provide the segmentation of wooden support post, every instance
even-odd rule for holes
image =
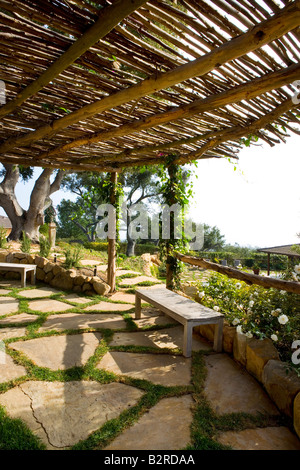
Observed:
[[[170,238],[166,242],[166,288],[170,290],[174,290],[174,262],[176,262],[176,258],[175,260],[172,253],[172,243],[174,240],[174,215],[171,211],[169,220],[170,224]],[[172,189],[168,196],[168,203],[170,207],[176,202],[175,193],[175,189]],[[168,172],[169,178],[172,183],[174,182],[175,176],[174,166],[172,164],[168,166]]]
[[[112,238],[108,238],[108,262],[107,281],[111,289],[110,292],[114,292],[116,285],[116,237]],[[111,181],[110,200],[110,204],[115,207],[116,201],[116,195],[117,173],[112,171],[111,176]],[[115,215],[114,223],[117,224],[117,220],[116,219],[117,215]],[[116,229],[116,225],[115,228]]]
[[[267,262],[267,274],[269,277],[270,273],[270,253],[268,253]]]

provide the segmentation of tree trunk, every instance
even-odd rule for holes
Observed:
[[[129,237],[128,235],[127,239],[127,243],[126,256],[130,257],[135,256],[135,249],[136,241]]]
[[[17,240],[21,239],[23,230],[32,241],[39,242],[39,228],[44,222],[44,210],[46,202],[50,195],[59,189],[62,180],[66,173],[62,171],[58,172],[53,183],[51,185],[50,180],[53,170],[49,169],[44,169],[35,184],[31,194],[29,208],[28,210],[24,210],[18,202],[15,193],[15,188],[20,176],[19,168],[15,165],[4,165],[5,171],[5,175],[0,187],[0,205],[6,213],[12,224],[12,229],[8,239],[11,240]]]

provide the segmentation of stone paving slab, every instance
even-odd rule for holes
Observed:
[[[0,297],[0,316],[5,315],[17,312],[19,307],[19,303],[16,299],[8,297]]]
[[[61,312],[74,308],[70,305],[53,299],[44,299],[42,300],[34,300],[30,302],[29,303],[29,308],[34,311],[40,311],[44,313],[55,312]]]
[[[43,325],[39,330],[39,332],[43,332],[47,331],[54,330],[60,331],[70,329],[99,328],[120,329],[126,328],[126,323],[121,315],[117,314],[97,314],[75,313],[66,313],[62,314],[54,315],[49,316]]]
[[[0,383],[8,382],[8,381],[16,379],[19,377],[26,375],[27,373],[26,369],[22,366],[15,363],[11,357],[6,353],[4,351],[0,352]]]
[[[75,294],[71,294],[64,296],[63,295],[63,300],[64,299],[77,304],[83,304],[90,303],[92,299],[91,299],[84,297],[78,296],[78,295],[74,293]]]
[[[39,436],[48,448],[56,448],[60,449],[67,448],[88,437],[88,435],[97,430],[109,420],[116,418],[126,409],[136,404],[143,394],[139,389],[119,383],[103,384],[93,381],[67,382],[46,382],[28,381],[0,396],[0,404],[5,407],[10,417],[22,419],[35,434]]]
[[[134,304],[135,302],[135,295],[122,292],[123,291],[118,291],[110,296],[110,299],[113,301],[121,301]]]
[[[214,411],[219,414],[238,412],[243,412],[255,414],[258,413],[267,413],[271,415],[278,415],[279,413],[277,409],[257,381],[226,354],[212,354],[205,358],[207,370],[207,375],[204,388],[204,393]]]
[[[173,319],[165,315],[154,316],[142,318],[138,320],[135,319],[133,314],[133,319],[138,328],[148,327],[152,326],[173,325],[180,324],[177,322]]]
[[[86,307],[84,311],[101,311],[105,312],[110,311],[114,312],[115,311],[121,311],[119,312],[131,310],[134,307],[131,305],[121,304],[110,302],[109,302],[102,301],[97,304]]]
[[[218,440],[221,444],[230,446],[235,450],[266,450],[270,451],[281,450],[300,450],[300,441],[289,429],[283,426],[273,427],[249,429],[238,432],[226,432],[219,436]]]
[[[11,338],[17,337],[21,337],[26,335],[26,328],[24,327],[20,327],[22,328],[0,328],[0,341]]]
[[[109,451],[114,450],[173,450],[179,450],[190,444],[190,427],[192,420],[191,408],[193,404],[193,398],[189,395],[181,397],[164,398],[148,412],[143,415],[140,420],[131,427],[125,431],[103,450]]]
[[[0,296],[9,294],[11,291],[7,289],[2,289],[1,287],[0,292]]]
[[[41,287],[39,288],[29,289],[21,291],[18,292],[18,295],[30,299],[40,298],[47,297],[51,296],[51,295],[60,293],[61,291],[58,290],[50,287]]]
[[[119,284],[120,286],[127,285],[133,286],[142,282],[151,281],[149,282],[154,282],[157,284],[161,284],[161,280],[160,282],[157,278],[153,278],[148,276],[136,276],[138,277],[131,278],[127,278],[120,280]]]
[[[22,324],[31,323],[35,321],[39,318],[38,315],[23,313],[19,313],[21,314],[12,315],[5,318],[0,319],[0,325],[18,324]]]
[[[115,333],[112,340],[108,345],[117,347],[122,345],[126,346],[130,345],[139,346],[163,348],[175,349],[179,348],[182,349],[183,343],[183,326],[178,327],[163,329],[155,331],[135,332],[121,332]],[[212,346],[203,339],[193,335],[192,346],[192,351],[207,350],[211,350]]]
[[[13,349],[23,353],[36,364],[39,366],[48,368],[54,370],[64,370],[76,366],[83,366],[94,353],[102,338],[101,333],[81,333],[83,334],[71,335],[66,335],[45,337],[12,343],[9,346]]]
[[[119,352],[107,352],[104,356],[96,368],[106,370],[115,374],[129,376],[135,378],[147,380],[160,385],[170,386],[189,385],[191,378],[191,359],[180,356],[152,354],[146,354]]]

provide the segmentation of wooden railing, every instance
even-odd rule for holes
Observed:
[[[263,276],[245,272],[238,269],[222,265],[208,261],[204,260],[204,259],[182,254],[178,252],[175,253],[176,258],[185,263],[202,268],[215,271],[219,273],[227,276],[231,278],[237,279],[246,283],[249,285],[255,284],[265,288],[273,288],[286,291],[291,293],[300,294],[300,282],[292,281],[287,281],[280,279],[267,276]]]

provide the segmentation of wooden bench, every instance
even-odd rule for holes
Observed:
[[[0,263],[0,271],[4,271],[19,272],[21,275],[21,283],[22,287],[26,287],[26,278],[27,272],[31,272],[31,284],[35,284],[36,280],[36,265],[27,264],[9,263]]]
[[[192,353],[192,339],[193,327],[206,324],[216,324],[215,331],[213,349],[218,352],[222,351],[223,325],[224,315],[202,305],[190,299],[184,297],[176,293],[164,288],[159,288],[155,289],[138,289],[135,293],[135,319],[141,318],[141,301],[142,299],[154,306],[183,325],[184,327],[183,354],[186,357],[190,357]]]

